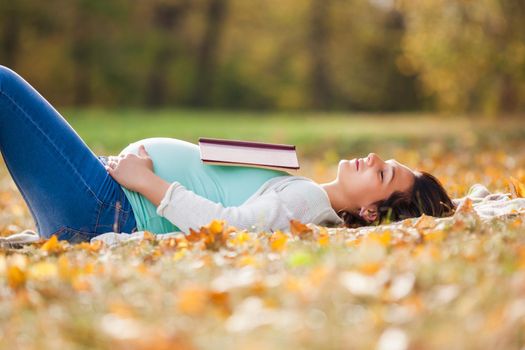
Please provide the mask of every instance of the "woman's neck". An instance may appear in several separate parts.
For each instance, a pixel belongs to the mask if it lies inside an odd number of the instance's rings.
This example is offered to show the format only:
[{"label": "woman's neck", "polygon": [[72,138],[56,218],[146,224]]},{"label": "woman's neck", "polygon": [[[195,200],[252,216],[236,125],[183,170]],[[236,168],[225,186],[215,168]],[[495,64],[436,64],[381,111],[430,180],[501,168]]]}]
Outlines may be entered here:
[{"label": "woman's neck", "polygon": [[351,211],[353,204],[349,202],[349,198],[345,197],[344,192],[341,190],[339,182],[338,183],[336,179],[331,182],[325,183],[319,185],[326,191],[332,207],[336,212],[343,210],[347,211]]}]

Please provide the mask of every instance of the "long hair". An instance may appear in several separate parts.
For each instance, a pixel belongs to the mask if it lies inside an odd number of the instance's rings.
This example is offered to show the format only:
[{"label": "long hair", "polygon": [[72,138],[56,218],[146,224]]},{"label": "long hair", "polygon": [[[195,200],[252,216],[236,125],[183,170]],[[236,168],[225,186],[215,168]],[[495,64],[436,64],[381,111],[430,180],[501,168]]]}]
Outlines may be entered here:
[{"label": "long hair", "polygon": [[[378,218],[374,223],[385,223],[420,216],[424,214],[436,217],[443,217],[453,215],[455,207],[451,199],[438,179],[429,173],[421,171],[415,178],[413,186],[410,191],[404,192],[395,191],[388,199],[374,203],[378,208]],[[342,211],[337,214],[344,220],[343,226],[351,228],[370,225],[370,224],[358,215],[347,211]]]}]

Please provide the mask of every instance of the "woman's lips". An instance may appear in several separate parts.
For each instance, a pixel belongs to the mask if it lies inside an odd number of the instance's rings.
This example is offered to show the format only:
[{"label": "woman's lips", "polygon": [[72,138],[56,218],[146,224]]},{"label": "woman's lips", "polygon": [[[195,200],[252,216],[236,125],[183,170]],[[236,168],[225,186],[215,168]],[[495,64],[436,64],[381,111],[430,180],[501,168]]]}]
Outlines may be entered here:
[{"label": "woman's lips", "polygon": [[356,169],[358,172],[359,168],[359,159],[356,159]]}]

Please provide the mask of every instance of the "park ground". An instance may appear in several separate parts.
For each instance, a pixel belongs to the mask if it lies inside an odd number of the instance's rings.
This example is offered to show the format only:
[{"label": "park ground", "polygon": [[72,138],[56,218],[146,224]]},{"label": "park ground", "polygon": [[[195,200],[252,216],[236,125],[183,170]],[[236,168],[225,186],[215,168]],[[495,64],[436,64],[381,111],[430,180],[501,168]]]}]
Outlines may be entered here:
[{"label": "park ground", "polygon": [[[87,243],[72,245],[52,239],[21,248],[5,246],[0,253],[0,317],[2,321],[0,348],[48,349],[63,348],[178,349],[260,349],[275,348],[328,349],[367,348],[390,349],[494,348],[521,349],[525,344],[525,227],[523,210],[485,222],[468,209],[444,227],[431,219],[408,221],[399,229],[374,228],[366,234],[355,230],[321,228],[292,223],[289,231],[257,234],[228,227],[226,223],[216,221],[189,236],[158,240],[151,234],[140,242],[130,242],[114,247]],[[519,116],[488,119],[476,116],[394,114],[276,113],[123,110],[119,111],[63,109],[62,114],[97,155],[117,154],[128,144],[147,137],[172,137],[194,142],[201,136],[296,144],[301,164],[301,174],[320,182],[334,178],[338,159],[360,157],[372,152],[436,174],[454,198],[465,196],[471,185],[481,183],[493,192],[510,192],[514,198],[525,195],[525,121]],[[0,235],[35,228],[29,212],[3,164],[0,169]]]}]

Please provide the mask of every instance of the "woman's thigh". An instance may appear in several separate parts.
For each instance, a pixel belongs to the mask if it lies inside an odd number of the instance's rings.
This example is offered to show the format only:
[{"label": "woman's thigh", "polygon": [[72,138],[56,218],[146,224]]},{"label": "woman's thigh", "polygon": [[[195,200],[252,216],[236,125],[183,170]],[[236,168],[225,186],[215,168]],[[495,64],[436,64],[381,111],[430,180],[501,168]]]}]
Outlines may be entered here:
[{"label": "woman's thigh", "polygon": [[31,212],[41,235],[47,237],[59,231],[63,232],[65,227],[82,232],[97,232],[101,213],[108,206],[118,209],[116,202],[120,197],[122,191],[119,185],[109,176],[100,160],[89,148],[69,124],[41,95],[16,73],[0,65],[0,149],[7,167]]}]

